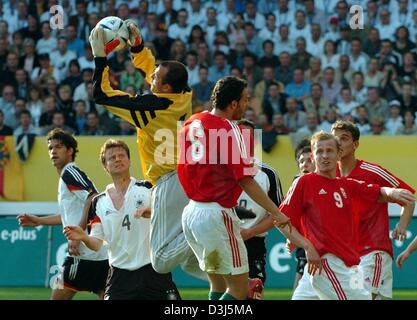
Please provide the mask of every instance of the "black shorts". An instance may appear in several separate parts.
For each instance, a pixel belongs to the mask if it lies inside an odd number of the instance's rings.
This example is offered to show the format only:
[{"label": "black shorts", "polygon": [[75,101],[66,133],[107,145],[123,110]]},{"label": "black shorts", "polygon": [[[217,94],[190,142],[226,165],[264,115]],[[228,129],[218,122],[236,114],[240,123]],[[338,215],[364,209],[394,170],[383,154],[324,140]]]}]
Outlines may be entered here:
[{"label": "black shorts", "polygon": [[296,272],[300,274],[301,275],[303,275],[305,266],[307,263],[306,255],[304,249],[300,248],[297,248],[296,253],[297,264],[296,268]]},{"label": "black shorts", "polygon": [[245,243],[248,253],[249,274],[249,278],[257,278],[261,279],[264,284],[266,280],[265,264],[266,266],[266,241],[265,237],[253,237],[253,238],[246,240]]},{"label": "black shorts", "polygon": [[111,266],[109,271],[108,276],[105,294],[105,300],[182,300],[176,286],[172,280],[172,276],[171,273],[162,274],[158,273],[152,268],[151,263],[133,271],[121,269]]},{"label": "black shorts", "polygon": [[92,261],[94,260],[86,260],[67,256],[63,264],[63,277],[64,287],[76,291],[84,291],[95,292],[104,291],[109,268],[108,260]]}]

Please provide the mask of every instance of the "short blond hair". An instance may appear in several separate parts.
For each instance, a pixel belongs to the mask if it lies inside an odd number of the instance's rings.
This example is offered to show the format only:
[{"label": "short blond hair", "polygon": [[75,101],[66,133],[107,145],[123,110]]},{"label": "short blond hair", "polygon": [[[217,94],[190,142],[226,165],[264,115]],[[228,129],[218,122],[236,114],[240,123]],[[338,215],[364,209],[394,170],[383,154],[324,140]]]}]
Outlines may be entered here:
[{"label": "short blond hair", "polygon": [[322,130],[312,135],[311,140],[311,147],[313,151],[314,146],[318,141],[331,140],[335,141],[337,148],[338,152],[340,149],[340,144],[338,138],[334,135],[324,131]]},{"label": "short blond hair", "polygon": [[126,152],[129,159],[130,159],[130,152],[129,148],[126,143],[120,140],[114,139],[107,139],[104,144],[101,148],[100,153],[100,159],[102,164],[104,168],[106,167],[105,163],[106,161],[105,156],[105,152],[110,149],[113,148],[119,147],[123,148]]}]

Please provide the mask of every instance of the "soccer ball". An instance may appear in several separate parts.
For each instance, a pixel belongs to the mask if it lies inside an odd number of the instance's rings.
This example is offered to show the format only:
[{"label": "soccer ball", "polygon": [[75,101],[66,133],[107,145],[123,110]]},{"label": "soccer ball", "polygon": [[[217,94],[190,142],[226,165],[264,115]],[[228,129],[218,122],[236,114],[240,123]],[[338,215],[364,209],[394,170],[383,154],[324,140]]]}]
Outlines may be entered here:
[{"label": "soccer ball", "polygon": [[96,27],[104,29],[105,50],[106,54],[110,54],[111,52],[120,50],[126,47],[129,36],[129,32],[127,26],[123,22],[123,20],[118,17],[114,16],[110,16],[104,18],[98,22]]}]

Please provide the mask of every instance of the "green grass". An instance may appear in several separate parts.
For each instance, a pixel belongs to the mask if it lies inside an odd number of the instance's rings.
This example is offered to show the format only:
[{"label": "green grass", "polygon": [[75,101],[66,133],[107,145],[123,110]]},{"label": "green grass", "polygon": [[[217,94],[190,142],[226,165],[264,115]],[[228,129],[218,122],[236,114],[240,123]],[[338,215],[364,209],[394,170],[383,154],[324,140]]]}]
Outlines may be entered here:
[{"label": "green grass", "polygon": [[[50,296],[51,290],[47,288],[17,288],[12,287],[8,288],[0,288],[0,300],[47,300]],[[181,288],[180,292],[184,300],[207,300],[207,289],[189,288]],[[264,290],[264,298],[267,300],[289,300],[292,293],[292,289],[268,289],[270,288]],[[394,290],[394,300],[417,300],[417,290]],[[95,300],[96,296],[93,294],[87,293],[79,293],[75,296],[75,300]]]}]

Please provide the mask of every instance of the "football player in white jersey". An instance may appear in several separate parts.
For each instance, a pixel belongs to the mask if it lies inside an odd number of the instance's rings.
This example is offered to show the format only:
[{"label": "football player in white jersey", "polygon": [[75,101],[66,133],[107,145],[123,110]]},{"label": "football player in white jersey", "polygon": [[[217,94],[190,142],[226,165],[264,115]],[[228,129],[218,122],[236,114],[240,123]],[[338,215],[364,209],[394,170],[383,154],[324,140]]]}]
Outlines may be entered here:
[{"label": "football player in white jersey", "polygon": [[[274,227],[273,220],[267,211],[254,202],[244,191],[238,199],[238,207],[243,208],[254,213],[255,217],[250,219],[244,219],[241,228],[241,234],[245,244],[248,253],[249,271],[249,286],[248,299],[262,299],[262,288],[266,280],[266,274],[265,270],[266,260],[266,239],[267,231]],[[259,163],[257,172],[254,178],[265,192],[276,205],[279,206],[283,198],[282,190],[280,180],[277,174],[273,168],[263,163]],[[237,122],[239,126],[245,129],[255,130],[253,123],[247,120],[241,120]]]},{"label": "football player in white jersey", "polygon": [[[21,226],[58,225],[62,223],[63,227],[69,225],[79,225],[81,231],[85,233],[88,209],[92,198],[97,192],[95,186],[83,171],[78,168],[74,162],[77,151],[77,142],[71,134],[60,129],[54,129],[48,133],[47,138],[49,155],[60,177],[58,191],[59,214],[40,217],[23,213],[17,217]],[[65,260],[62,271],[54,284],[51,299],[56,300],[71,300],[77,291],[90,291],[95,293],[102,299],[109,267],[105,248],[97,252],[91,250],[78,241],[68,241],[68,255]]]},{"label": "football player in white jersey", "polygon": [[102,247],[104,242],[108,244],[108,249],[110,268],[105,294],[105,300],[176,300],[181,298],[172,278],[171,273],[159,274],[152,268],[150,256],[150,221],[148,213],[151,205],[151,192],[152,184],[147,181],[138,181],[130,176],[130,152],[128,146],[121,140],[108,139],[102,147],[100,156],[103,166],[114,182],[107,186],[105,191],[93,198],[89,216],[91,231],[90,235],[85,234],[79,226],[67,226],[64,230],[65,236],[71,240],[80,240],[93,250],[98,251]]}]

